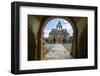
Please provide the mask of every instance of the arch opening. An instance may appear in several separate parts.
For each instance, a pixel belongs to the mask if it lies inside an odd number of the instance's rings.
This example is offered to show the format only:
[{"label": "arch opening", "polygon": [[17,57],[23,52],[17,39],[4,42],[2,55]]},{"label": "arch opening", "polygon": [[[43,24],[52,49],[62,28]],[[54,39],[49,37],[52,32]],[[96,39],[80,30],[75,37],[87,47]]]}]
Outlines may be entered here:
[{"label": "arch opening", "polygon": [[44,47],[43,45],[44,50],[43,55],[44,53],[43,58],[43,59],[47,60],[52,59],[67,59],[72,58],[71,53],[72,46],[73,36],[73,31],[74,31],[71,24],[65,19],[61,18],[57,17],[59,18],[53,18],[52,20],[52,18],[48,20],[47,21],[44,26],[45,26],[43,29],[43,36],[42,34],[44,41]]}]

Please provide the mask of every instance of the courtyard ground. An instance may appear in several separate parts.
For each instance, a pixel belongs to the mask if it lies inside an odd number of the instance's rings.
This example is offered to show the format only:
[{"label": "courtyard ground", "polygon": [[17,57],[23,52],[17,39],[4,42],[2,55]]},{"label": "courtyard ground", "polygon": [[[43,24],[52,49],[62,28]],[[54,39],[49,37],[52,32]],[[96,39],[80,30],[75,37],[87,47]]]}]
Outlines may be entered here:
[{"label": "courtyard ground", "polygon": [[65,44],[58,43],[54,44],[45,44],[45,54],[44,59],[48,60],[51,59],[71,59],[72,58],[71,54],[70,56],[71,44]]}]

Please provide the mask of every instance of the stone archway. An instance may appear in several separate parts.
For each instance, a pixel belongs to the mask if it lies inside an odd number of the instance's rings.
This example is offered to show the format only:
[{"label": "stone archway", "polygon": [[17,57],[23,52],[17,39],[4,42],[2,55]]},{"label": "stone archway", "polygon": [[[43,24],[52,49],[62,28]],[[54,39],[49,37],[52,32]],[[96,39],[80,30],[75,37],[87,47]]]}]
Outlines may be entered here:
[{"label": "stone archway", "polygon": [[69,18],[65,17],[43,17],[41,22],[42,22],[39,29],[38,36],[38,46],[39,46],[38,50],[38,54],[40,54],[38,57],[40,60],[43,59],[44,55],[43,57],[44,46],[45,42],[44,43],[43,31],[47,22],[52,19],[57,18],[62,18],[69,22],[71,25],[73,29],[73,39],[72,44],[71,55],[74,57],[78,57],[76,56],[77,50],[77,28],[74,24]]}]

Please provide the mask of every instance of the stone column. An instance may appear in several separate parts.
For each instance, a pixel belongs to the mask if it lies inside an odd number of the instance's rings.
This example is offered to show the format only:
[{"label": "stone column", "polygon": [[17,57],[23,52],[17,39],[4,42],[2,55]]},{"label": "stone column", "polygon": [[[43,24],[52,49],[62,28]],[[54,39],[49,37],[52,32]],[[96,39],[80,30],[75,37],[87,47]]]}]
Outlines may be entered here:
[{"label": "stone column", "polygon": [[44,47],[45,43],[44,34],[42,32],[41,39],[41,60],[45,59],[44,58],[44,52],[45,48]]}]

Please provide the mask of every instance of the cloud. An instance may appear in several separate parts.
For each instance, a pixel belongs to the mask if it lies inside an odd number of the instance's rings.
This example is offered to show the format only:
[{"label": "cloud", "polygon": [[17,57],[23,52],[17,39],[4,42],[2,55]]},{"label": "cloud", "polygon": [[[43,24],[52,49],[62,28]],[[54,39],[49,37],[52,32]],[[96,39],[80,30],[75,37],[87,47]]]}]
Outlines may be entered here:
[{"label": "cloud", "polygon": [[44,37],[48,37],[49,36],[49,32],[52,30],[44,30]]}]

